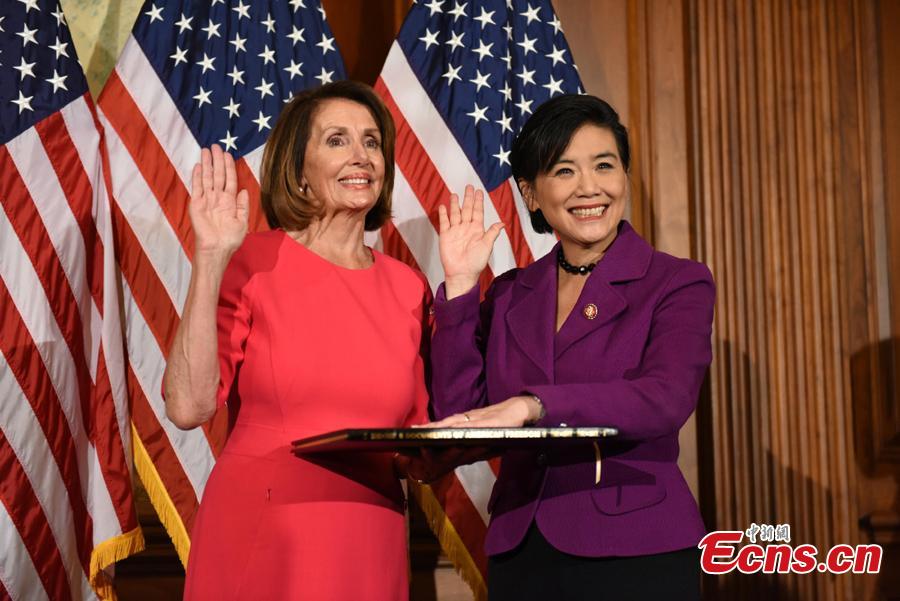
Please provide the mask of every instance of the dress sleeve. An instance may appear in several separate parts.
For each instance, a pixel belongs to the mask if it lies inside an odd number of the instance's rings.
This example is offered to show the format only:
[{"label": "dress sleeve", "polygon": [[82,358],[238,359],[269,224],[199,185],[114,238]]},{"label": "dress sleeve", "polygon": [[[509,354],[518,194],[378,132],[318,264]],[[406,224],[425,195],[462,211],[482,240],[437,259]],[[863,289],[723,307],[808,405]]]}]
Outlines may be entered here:
[{"label": "dress sleeve", "polygon": [[252,271],[247,261],[248,257],[243,245],[232,258],[224,274],[220,290],[217,312],[218,352],[220,379],[217,395],[217,409],[222,407],[237,396],[237,385],[240,368],[243,361],[245,347],[252,323],[251,298]]},{"label": "dress sleeve", "polygon": [[547,412],[537,425],[552,426],[564,423],[570,426],[594,425],[613,426],[620,431],[619,439],[645,440],[676,433],[695,409],[701,385],[711,361],[711,332],[716,288],[709,270],[702,264],[690,262],[672,276],[653,314],[647,342],[639,365],[619,378],[608,381],[571,384],[533,385],[522,392],[539,396]]},{"label": "dress sleeve", "polygon": [[420,345],[415,367],[416,381],[416,391],[413,407],[404,422],[403,427],[423,424],[429,421],[429,410],[431,395],[431,375],[430,346],[431,334],[434,322],[434,304],[431,289],[426,277],[422,273],[416,272],[423,284],[423,288],[420,319],[422,326]]}]

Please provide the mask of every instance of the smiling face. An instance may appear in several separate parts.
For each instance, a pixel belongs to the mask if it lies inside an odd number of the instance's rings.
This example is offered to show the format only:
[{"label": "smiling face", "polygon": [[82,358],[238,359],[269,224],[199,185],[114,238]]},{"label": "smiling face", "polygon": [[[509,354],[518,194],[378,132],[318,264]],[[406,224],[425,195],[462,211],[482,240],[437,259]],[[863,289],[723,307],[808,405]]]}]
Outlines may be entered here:
[{"label": "smiling face", "polygon": [[317,109],[312,121],[309,139],[306,146],[302,182],[311,198],[320,203],[325,216],[348,211],[363,215],[374,206],[379,197],[385,177],[385,162],[380,131],[374,117],[366,106],[347,99],[335,98],[323,102]]},{"label": "smiling face", "polygon": [[609,129],[589,123],[577,128],[560,157],[546,172],[538,174],[533,182],[520,181],[524,199],[530,211],[540,210],[548,223],[559,236],[567,256],[575,260],[575,255],[602,254],[615,238],[629,194],[628,178],[617,149],[615,137]]}]

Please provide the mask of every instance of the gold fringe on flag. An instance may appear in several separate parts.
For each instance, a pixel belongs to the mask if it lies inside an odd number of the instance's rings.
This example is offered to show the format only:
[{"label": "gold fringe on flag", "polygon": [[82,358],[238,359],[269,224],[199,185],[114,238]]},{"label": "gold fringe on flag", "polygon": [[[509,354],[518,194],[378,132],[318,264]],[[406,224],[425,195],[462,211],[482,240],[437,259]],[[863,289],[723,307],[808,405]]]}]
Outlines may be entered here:
[{"label": "gold fringe on flag", "polygon": [[104,541],[92,549],[90,564],[90,573],[89,580],[93,589],[100,599],[107,601],[113,601],[117,599],[112,579],[105,569],[111,565],[145,549],[145,542],[142,531],[139,526],[132,530]]},{"label": "gold fringe on flag", "polygon": [[134,459],[136,470],[148,494],[150,500],[162,524],[171,538],[182,565],[186,567],[190,549],[190,540],[182,520],[172,501],[133,424],[132,425],[132,437],[134,449]]},{"label": "gold fringe on flag", "polygon": [[419,485],[409,480],[411,491],[429,522],[429,526],[437,538],[442,549],[447,555],[464,581],[469,585],[473,592],[475,601],[487,601],[487,595],[486,583],[483,576],[431,488],[427,485]]}]

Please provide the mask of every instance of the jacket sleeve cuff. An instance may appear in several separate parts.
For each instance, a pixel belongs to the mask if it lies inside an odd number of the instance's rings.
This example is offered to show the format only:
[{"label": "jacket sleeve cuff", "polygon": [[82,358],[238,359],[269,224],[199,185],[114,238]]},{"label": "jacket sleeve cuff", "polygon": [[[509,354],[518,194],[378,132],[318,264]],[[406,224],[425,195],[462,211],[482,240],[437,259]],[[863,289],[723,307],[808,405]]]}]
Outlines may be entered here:
[{"label": "jacket sleeve cuff", "polygon": [[567,401],[564,395],[556,394],[554,390],[555,386],[551,385],[536,385],[527,387],[521,394],[538,397],[544,409],[544,415],[539,419],[535,421],[532,425],[540,427],[567,427],[566,416],[572,414],[572,410],[568,405]]},{"label": "jacket sleeve cuff", "polygon": [[435,321],[438,328],[457,325],[473,315],[478,314],[480,303],[479,288],[477,284],[468,292],[450,300],[446,299],[445,284],[441,283],[437,290],[434,301]]}]

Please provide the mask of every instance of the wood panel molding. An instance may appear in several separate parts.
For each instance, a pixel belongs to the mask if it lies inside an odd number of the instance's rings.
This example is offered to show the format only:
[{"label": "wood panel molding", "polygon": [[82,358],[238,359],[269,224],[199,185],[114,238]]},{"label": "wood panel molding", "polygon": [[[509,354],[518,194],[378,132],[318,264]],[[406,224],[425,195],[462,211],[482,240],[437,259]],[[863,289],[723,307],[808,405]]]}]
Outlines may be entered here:
[{"label": "wood panel molding", "polygon": [[373,85],[380,73],[389,50],[414,0],[321,0],[322,7],[326,11],[328,23],[331,28],[345,65],[348,78]]}]

